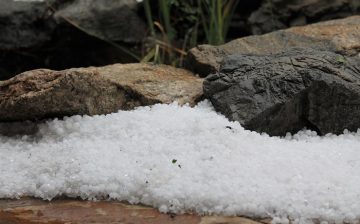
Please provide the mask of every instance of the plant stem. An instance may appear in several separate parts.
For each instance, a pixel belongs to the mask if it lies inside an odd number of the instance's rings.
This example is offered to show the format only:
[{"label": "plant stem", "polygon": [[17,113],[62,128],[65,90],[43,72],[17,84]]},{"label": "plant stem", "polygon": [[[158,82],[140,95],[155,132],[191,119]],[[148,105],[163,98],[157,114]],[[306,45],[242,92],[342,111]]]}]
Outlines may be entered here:
[{"label": "plant stem", "polygon": [[144,6],[146,18],[150,29],[151,35],[153,36],[155,35],[154,22],[152,18],[151,7],[150,8],[150,3],[149,1],[151,0],[144,0]]},{"label": "plant stem", "polygon": [[217,0],[217,7],[216,5],[217,11],[217,42],[218,44],[222,44],[224,43],[223,30],[223,19],[224,19],[222,15],[222,0]]},{"label": "plant stem", "polygon": [[165,29],[169,40],[171,41],[174,37],[172,31],[173,33],[173,30],[171,26],[170,17],[170,5],[168,4],[168,0],[159,0],[160,2],[160,7],[164,24],[165,24]]}]

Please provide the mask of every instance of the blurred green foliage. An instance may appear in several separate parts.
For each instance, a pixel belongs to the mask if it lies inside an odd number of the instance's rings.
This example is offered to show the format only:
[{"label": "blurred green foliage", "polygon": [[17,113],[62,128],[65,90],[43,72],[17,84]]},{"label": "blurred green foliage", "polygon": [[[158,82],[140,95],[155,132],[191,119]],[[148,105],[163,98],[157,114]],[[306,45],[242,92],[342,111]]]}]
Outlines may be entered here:
[{"label": "blurred green foliage", "polygon": [[190,0],[186,1],[178,0],[143,0],[144,11],[147,19],[149,34],[147,39],[144,43],[142,62],[149,62],[170,64],[174,66],[182,66],[184,58],[187,50],[199,44],[205,44],[217,45],[222,44],[226,41],[226,37],[233,14],[239,0]]}]

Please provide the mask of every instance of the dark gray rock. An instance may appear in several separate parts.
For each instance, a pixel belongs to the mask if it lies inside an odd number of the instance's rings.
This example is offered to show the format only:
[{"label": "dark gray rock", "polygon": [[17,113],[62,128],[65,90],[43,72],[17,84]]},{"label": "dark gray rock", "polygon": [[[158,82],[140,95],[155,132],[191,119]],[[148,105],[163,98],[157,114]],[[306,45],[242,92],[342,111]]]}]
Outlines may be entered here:
[{"label": "dark gray rock", "polygon": [[59,10],[55,12],[55,19],[60,23],[65,19],[75,24],[83,29],[88,33],[92,35],[106,40],[115,41],[121,41],[127,43],[135,43],[143,40],[145,33],[145,23],[136,15],[137,3],[135,0],[123,0],[119,1],[109,0],[74,0],[69,4],[65,4],[59,8]]},{"label": "dark gray rock", "polygon": [[0,80],[8,79],[17,74],[25,71],[40,68],[49,68],[59,70],[74,67],[99,66],[110,64],[136,62],[135,58],[121,48],[116,47],[115,43],[129,49],[142,41],[145,35],[145,22],[137,15],[138,5],[136,0],[66,0],[26,1],[0,0],[0,65]]},{"label": "dark gray rock", "polygon": [[360,13],[360,0],[264,0],[260,8],[252,13],[248,20],[249,26],[250,24],[252,34],[262,34],[294,26],[305,25],[311,23],[333,19],[342,18]]},{"label": "dark gray rock", "polygon": [[30,2],[7,0],[0,0],[0,28],[1,32],[0,39],[0,50],[16,50],[16,49],[32,47],[39,45],[51,39],[51,33],[54,28],[54,22],[51,17],[51,13],[46,6],[46,2]]},{"label": "dark gray rock", "polygon": [[331,52],[298,48],[277,54],[261,56],[257,55],[234,55],[225,57],[219,72],[208,76],[204,82],[204,95],[210,99],[215,108],[231,120],[239,121],[245,128],[259,132],[265,132],[271,135],[284,135],[288,132],[294,133],[305,127],[316,131],[320,134],[332,133],[339,134],[345,130],[356,131],[360,126],[360,56],[347,57]]},{"label": "dark gray rock", "polygon": [[80,28],[93,35],[111,41],[120,41],[128,43],[133,43],[141,41],[144,37],[145,23],[136,15],[137,4],[135,0],[123,0],[119,1],[107,0],[95,0],[91,1],[85,0],[58,1],[55,5],[54,1],[24,1],[0,0],[0,29],[2,33],[0,36],[0,50],[7,50],[32,47],[43,44],[45,42],[51,40],[54,30],[58,26],[72,22]]}]

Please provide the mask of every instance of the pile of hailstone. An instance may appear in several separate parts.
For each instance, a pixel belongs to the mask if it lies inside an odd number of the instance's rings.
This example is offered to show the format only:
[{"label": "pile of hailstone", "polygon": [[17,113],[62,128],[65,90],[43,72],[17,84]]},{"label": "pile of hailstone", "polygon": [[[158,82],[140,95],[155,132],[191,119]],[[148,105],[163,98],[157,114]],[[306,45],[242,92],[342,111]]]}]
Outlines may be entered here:
[{"label": "pile of hailstone", "polygon": [[274,222],[286,222],[285,217],[290,217],[295,223],[304,222],[313,218],[332,222],[353,221],[360,218],[360,132],[320,137],[310,131],[302,131],[294,135],[289,135],[284,138],[274,137],[245,130],[237,122],[231,122],[215,112],[208,102],[203,102],[194,108],[173,104],[139,108],[133,111],[120,111],[114,114],[98,116],[75,116],[59,120],[55,119],[41,125],[38,133],[34,136],[0,137],[0,198],[17,198],[25,195],[38,197],[49,200],[60,195],[72,197],[80,196],[84,199],[105,199],[126,200],[132,203],[141,203],[159,208],[163,212],[195,212],[199,214],[241,215],[263,217],[276,217]]}]

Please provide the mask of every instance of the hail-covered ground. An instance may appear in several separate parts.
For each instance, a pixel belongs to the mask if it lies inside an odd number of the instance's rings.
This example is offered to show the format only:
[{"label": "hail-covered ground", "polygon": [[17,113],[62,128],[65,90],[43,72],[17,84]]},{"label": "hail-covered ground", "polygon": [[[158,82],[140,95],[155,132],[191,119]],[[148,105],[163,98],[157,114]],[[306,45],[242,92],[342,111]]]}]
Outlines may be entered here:
[{"label": "hail-covered ground", "polygon": [[221,115],[217,114],[207,102],[203,102],[194,108],[173,104],[139,108],[133,111],[124,111],[104,116],[75,116],[42,124],[36,136],[0,137],[0,198],[15,198],[23,196],[34,196],[49,200],[60,195],[74,197],[79,196],[85,199],[107,199],[124,200],[134,203],[141,203],[159,208],[163,212],[195,212],[201,214],[243,215],[249,216],[280,217],[274,221],[287,221],[280,218],[291,217],[297,222],[307,221],[313,218],[339,222],[360,219],[360,131],[337,136],[331,135],[320,137],[308,130],[283,138],[273,137],[244,130],[238,123],[229,121]]}]

